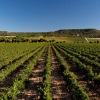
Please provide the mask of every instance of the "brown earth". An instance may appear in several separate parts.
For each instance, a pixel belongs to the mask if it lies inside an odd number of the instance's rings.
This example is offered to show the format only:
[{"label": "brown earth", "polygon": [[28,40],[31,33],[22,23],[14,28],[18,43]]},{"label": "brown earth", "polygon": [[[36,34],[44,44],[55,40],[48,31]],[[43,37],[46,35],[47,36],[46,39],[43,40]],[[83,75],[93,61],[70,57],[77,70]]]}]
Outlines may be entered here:
[{"label": "brown earth", "polygon": [[51,65],[53,69],[52,74],[52,78],[51,76],[52,82],[52,89],[53,99],[56,100],[72,100],[72,98],[70,92],[68,90],[65,82],[64,79],[62,72],[60,69],[59,63],[58,63],[57,59],[52,50],[51,51],[51,55],[52,65]]},{"label": "brown earth", "polygon": [[44,66],[46,58],[46,56],[47,48],[43,53],[41,59],[40,58],[37,64],[37,66],[35,66],[32,73],[29,78],[25,83],[26,83],[25,86],[26,87],[25,90],[20,93],[18,97],[18,100],[41,100],[41,94],[39,90],[39,88],[42,84],[43,76]]}]

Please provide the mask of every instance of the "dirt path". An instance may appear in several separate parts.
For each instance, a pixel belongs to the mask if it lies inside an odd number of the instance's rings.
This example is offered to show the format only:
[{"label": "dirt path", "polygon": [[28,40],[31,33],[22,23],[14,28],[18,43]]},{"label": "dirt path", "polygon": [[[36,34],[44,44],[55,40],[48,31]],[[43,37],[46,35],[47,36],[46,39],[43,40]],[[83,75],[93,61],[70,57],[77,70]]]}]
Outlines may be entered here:
[{"label": "dirt path", "polygon": [[53,67],[52,75],[51,80],[52,78],[52,92],[54,100],[72,100],[71,95],[67,89],[67,87],[63,77],[62,72],[60,69],[60,67],[54,54],[52,50],[51,49],[51,54],[52,60],[51,58],[52,62],[52,69]]},{"label": "dirt path", "polygon": [[27,83],[25,85],[26,89],[25,90],[20,93],[22,94],[19,94],[18,99],[19,100],[41,100],[40,96],[41,98],[41,95],[38,88],[39,87],[42,85],[42,81],[43,77],[44,66],[46,58],[47,48],[43,53],[41,59],[40,58],[37,64],[37,66],[35,66],[32,73],[29,78],[25,83]]}]

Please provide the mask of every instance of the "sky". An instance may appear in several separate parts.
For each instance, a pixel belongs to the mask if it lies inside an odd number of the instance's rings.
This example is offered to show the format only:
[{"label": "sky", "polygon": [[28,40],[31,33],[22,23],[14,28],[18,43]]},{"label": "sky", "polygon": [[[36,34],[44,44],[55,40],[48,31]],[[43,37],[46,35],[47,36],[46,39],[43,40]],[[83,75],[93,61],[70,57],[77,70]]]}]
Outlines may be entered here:
[{"label": "sky", "polygon": [[55,31],[61,29],[76,29],[93,28],[100,29],[100,0],[0,0],[0,31],[19,32],[40,32]]}]

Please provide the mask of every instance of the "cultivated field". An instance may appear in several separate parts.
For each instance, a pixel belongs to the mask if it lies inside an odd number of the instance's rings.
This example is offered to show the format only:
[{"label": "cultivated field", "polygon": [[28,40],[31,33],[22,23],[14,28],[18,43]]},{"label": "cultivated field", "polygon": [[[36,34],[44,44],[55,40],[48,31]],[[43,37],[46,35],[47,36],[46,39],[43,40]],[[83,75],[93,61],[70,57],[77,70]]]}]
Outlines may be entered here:
[{"label": "cultivated field", "polygon": [[93,44],[85,43],[34,43],[1,43],[0,46],[0,100],[100,100],[100,48],[100,44],[92,43]]}]

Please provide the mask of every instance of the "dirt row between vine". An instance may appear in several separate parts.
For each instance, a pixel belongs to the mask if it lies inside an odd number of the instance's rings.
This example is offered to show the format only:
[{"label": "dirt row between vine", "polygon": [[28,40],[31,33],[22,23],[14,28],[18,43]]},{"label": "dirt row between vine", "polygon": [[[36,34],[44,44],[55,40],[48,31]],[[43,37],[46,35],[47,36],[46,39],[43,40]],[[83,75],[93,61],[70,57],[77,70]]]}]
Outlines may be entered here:
[{"label": "dirt row between vine", "polygon": [[41,94],[39,90],[39,88],[42,84],[43,76],[44,67],[46,58],[47,51],[47,47],[46,49],[43,53],[42,56],[37,63],[36,67],[35,65],[33,70],[32,73],[28,79],[25,83],[25,90],[20,93],[18,97],[18,100],[41,100]]},{"label": "dirt row between vine", "polygon": [[72,100],[71,94],[70,93],[67,89],[67,88],[66,84],[64,80],[63,73],[60,69],[60,67],[59,62],[58,62],[56,57],[52,49],[51,51],[51,58],[52,62],[51,60],[52,64],[53,65],[51,65],[53,70],[52,73],[52,78],[51,76],[52,84],[52,89],[53,99],[56,100]]}]

